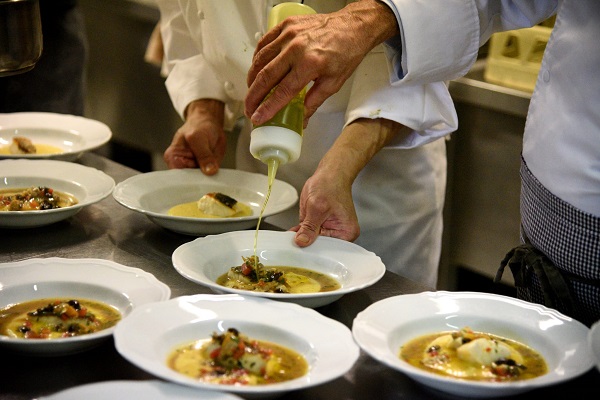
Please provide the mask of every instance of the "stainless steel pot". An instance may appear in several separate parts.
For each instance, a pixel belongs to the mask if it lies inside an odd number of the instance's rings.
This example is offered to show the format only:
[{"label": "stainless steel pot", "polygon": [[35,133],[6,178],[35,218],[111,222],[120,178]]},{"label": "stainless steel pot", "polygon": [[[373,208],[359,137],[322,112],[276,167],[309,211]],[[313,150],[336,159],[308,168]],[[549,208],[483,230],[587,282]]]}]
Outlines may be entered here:
[{"label": "stainless steel pot", "polygon": [[43,42],[39,0],[0,0],[0,77],[12,75],[25,72],[31,70],[39,59],[42,53]]}]

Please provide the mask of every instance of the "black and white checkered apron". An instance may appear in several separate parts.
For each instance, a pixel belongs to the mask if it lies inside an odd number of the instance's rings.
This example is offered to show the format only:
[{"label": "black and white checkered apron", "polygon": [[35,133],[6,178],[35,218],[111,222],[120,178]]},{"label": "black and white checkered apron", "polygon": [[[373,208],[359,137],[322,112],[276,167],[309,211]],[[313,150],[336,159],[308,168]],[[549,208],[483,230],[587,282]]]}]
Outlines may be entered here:
[{"label": "black and white checkered apron", "polygon": [[524,300],[545,305],[580,321],[588,326],[600,319],[600,218],[581,211],[550,193],[535,177],[527,167],[523,159],[520,172],[522,181],[521,192],[521,239],[522,245],[510,251],[503,261],[495,280],[499,281],[505,266],[509,266],[514,277],[517,290],[517,297]]}]

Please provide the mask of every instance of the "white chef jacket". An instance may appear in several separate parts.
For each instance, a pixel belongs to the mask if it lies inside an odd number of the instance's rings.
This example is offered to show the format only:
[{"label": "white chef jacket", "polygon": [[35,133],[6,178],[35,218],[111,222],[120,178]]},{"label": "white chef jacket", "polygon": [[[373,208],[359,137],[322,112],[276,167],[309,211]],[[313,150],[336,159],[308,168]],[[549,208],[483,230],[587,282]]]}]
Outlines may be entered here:
[{"label": "white chef jacket", "polygon": [[524,134],[523,157],[528,167],[543,186],[556,196],[580,210],[595,216],[600,216],[600,58],[599,42],[600,34],[600,0],[517,0],[509,1],[487,0],[430,0],[423,2],[404,0],[382,0],[394,10],[401,26],[401,35],[387,42],[386,47],[392,79],[395,85],[410,84],[456,78],[465,74],[476,59],[479,46],[487,41],[493,32],[530,27],[557,13],[557,18],[543,58],[540,71],[530,105]]},{"label": "white chef jacket", "polygon": [[[345,125],[358,118],[384,118],[396,121],[411,129],[408,141],[394,142],[380,151],[360,173],[353,186],[353,196],[362,233],[355,242],[380,256],[388,269],[435,288],[441,247],[442,217],[446,179],[446,157],[444,140],[435,140],[457,129],[457,118],[451,98],[443,82],[411,86],[395,87],[390,84],[385,57],[381,45],[368,55],[355,73],[338,92],[327,100],[312,117],[304,132],[302,152],[299,161],[278,167],[277,178],[289,182],[300,192],[305,182],[313,173],[322,157],[331,146]],[[210,0],[157,0],[161,13],[161,31],[165,48],[167,81],[166,85],[174,106],[183,118],[184,109],[191,101],[202,98],[218,99],[226,104],[230,127],[232,122],[243,116],[243,102],[247,89],[246,78],[256,44],[266,30],[268,11],[274,2],[263,0],[223,0],[218,2]],[[236,156],[236,168],[266,174],[267,167],[249,153],[250,123],[244,118],[245,126],[238,140]],[[290,211],[270,218],[269,222],[286,229],[298,224],[298,207]],[[330,12],[347,5],[346,0],[304,1],[318,12]]]}]

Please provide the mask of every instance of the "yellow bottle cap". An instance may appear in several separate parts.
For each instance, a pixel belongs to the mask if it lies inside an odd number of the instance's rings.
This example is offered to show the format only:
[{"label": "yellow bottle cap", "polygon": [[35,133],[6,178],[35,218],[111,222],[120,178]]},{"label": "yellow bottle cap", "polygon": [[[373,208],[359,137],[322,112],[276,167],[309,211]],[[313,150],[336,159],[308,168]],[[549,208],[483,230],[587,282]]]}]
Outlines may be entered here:
[{"label": "yellow bottle cap", "polygon": [[285,2],[277,5],[273,7],[269,14],[268,21],[268,28],[269,30],[290,16],[299,15],[316,14],[315,10],[308,6],[300,3],[289,2]]}]

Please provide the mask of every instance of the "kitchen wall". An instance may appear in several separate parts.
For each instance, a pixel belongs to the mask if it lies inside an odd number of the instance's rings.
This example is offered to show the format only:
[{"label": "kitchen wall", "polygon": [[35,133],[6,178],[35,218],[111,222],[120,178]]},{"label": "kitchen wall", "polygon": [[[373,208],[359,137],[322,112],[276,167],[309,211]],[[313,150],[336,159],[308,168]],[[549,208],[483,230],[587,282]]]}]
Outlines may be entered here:
[{"label": "kitchen wall", "polygon": [[104,149],[139,167],[148,168],[154,163],[159,164],[161,151],[170,143],[171,136],[181,121],[172,106],[157,67],[147,64],[143,58],[149,37],[159,17],[158,9],[150,2],[123,0],[79,0],[84,11],[89,41],[89,59],[87,73],[87,81],[86,116],[106,123],[113,130],[113,139],[110,148]]},{"label": "kitchen wall", "polygon": [[[165,169],[166,165],[162,159],[162,153],[170,143],[174,132],[183,122],[174,109],[167,93],[158,67],[148,64],[143,60],[149,38],[159,18],[159,12],[152,0],[79,0],[84,11],[89,43],[89,59],[87,73],[86,117],[104,122],[112,129],[113,137],[111,144],[99,150],[104,154],[142,171]],[[227,167],[233,167],[233,151],[228,151],[223,164]],[[235,145],[235,132],[231,132],[229,140],[230,149]]]}]

